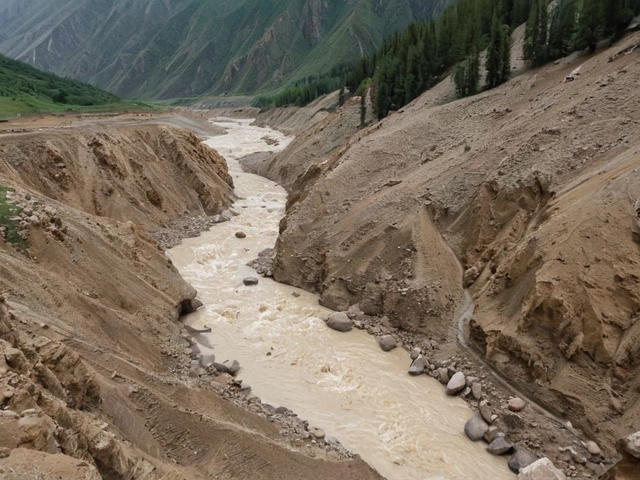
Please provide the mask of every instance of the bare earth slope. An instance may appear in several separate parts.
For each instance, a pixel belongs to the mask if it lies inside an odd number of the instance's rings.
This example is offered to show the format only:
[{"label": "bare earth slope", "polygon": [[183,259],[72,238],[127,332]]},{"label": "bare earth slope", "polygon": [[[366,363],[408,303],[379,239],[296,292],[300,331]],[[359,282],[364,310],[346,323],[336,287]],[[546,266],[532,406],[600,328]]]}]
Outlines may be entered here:
[{"label": "bare earth slope", "polygon": [[[196,292],[183,279],[144,229],[154,229],[182,214],[219,213],[235,198],[225,162],[212,150],[201,145],[191,133],[170,127],[143,125],[111,128],[88,126],[46,129],[41,132],[0,136],[0,217],[1,228],[0,253],[0,478],[13,480],[30,478],[111,479],[259,479],[340,478],[373,479],[379,477],[359,459],[349,460],[284,433],[286,425],[274,418],[268,419],[241,408],[225,375],[190,376],[191,357],[184,351],[190,345],[177,317],[191,308]],[[249,408],[261,413],[259,401]]]},{"label": "bare earth slope", "polygon": [[[303,194],[295,195],[281,228],[274,269],[276,279],[320,293],[324,304],[341,311],[358,302],[366,313],[388,316],[395,326],[445,342],[455,341],[458,316],[463,305],[463,286],[469,286],[476,303],[471,336],[482,353],[512,382],[607,446],[611,453],[614,440],[640,428],[638,343],[640,328],[638,208],[640,203],[640,121],[638,89],[640,82],[640,34],[633,34],[605,51],[523,74],[497,89],[441,106],[441,87],[422,96],[400,112],[350,139],[340,153],[326,154],[321,176],[313,172],[320,163],[314,154],[299,149],[298,160],[308,167],[291,169],[294,177],[284,180],[289,187],[311,180]],[[271,166],[272,176],[287,176],[288,159],[286,151]],[[566,84],[565,77],[581,64],[580,77]],[[453,249],[465,272],[461,280],[457,261],[448,247]]]}]

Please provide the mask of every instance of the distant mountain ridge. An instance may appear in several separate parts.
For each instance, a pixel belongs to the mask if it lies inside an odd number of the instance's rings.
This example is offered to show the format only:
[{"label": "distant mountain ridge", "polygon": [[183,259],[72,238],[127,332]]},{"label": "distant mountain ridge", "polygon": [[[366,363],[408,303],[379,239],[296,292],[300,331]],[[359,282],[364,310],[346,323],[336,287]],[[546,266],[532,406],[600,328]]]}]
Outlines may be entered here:
[{"label": "distant mountain ridge", "polygon": [[443,9],[451,0],[284,0],[276,2],[261,0],[69,0],[5,0],[0,7],[0,53],[48,71],[98,85],[118,95],[163,99],[209,95],[254,93],[276,88],[286,82],[324,73],[339,65],[354,62],[363,54],[370,53],[386,36],[404,28],[411,20],[427,18]]}]

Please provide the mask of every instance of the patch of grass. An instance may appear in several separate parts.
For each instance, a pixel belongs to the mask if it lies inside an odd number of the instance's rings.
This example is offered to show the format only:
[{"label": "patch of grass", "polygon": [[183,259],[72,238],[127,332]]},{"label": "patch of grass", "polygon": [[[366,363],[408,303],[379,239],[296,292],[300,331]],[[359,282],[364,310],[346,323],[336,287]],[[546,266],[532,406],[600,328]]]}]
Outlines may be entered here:
[{"label": "patch of grass", "polygon": [[0,118],[7,118],[21,115],[39,113],[55,113],[67,111],[95,112],[120,111],[151,110],[155,108],[150,104],[132,101],[124,101],[116,96],[90,85],[59,77],[53,74],[44,72],[25,64],[0,55]]},{"label": "patch of grass", "polygon": [[6,230],[6,240],[7,242],[22,248],[26,248],[26,244],[19,234],[19,226],[17,220],[18,216],[22,213],[22,209],[16,205],[11,203],[7,199],[7,193],[16,191],[14,189],[0,185],[0,227],[4,227]]}]

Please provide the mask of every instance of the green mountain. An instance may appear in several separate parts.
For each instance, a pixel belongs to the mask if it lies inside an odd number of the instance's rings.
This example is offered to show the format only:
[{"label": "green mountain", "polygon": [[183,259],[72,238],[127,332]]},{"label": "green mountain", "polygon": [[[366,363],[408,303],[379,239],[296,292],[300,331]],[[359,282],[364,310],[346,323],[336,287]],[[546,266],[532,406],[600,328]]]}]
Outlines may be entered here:
[{"label": "green mountain", "polygon": [[71,109],[94,110],[103,109],[108,106],[126,107],[118,97],[90,85],[67,79],[60,78],[56,75],[41,71],[24,63],[10,59],[0,55],[0,118],[26,113],[59,111]]},{"label": "green mountain", "polygon": [[372,52],[382,39],[403,28],[415,19],[425,19],[442,10],[450,0],[214,0],[22,0],[4,0],[0,6],[0,52],[45,70],[95,84],[118,95],[162,99],[225,94],[242,94],[273,90],[287,83],[328,72],[333,68],[353,63],[363,55]]}]

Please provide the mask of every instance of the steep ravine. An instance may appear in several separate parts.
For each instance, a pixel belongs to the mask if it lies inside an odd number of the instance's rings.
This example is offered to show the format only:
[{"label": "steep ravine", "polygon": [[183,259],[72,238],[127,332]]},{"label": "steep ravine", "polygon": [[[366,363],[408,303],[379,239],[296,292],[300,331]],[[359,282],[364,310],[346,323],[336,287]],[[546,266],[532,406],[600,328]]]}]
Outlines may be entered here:
[{"label": "steep ravine", "polygon": [[[472,413],[461,399],[447,396],[439,382],[425,376],[411,377],[406,371],[412,360],[403,348],[384,354],[374,338],[359,330],[339,334],[327,328],[322,319],[332,312],[319,306],[315,296],[262,277],[257,286],[243,285],[243,279],[256,273],[245,265],[257,256],[259,252],[274,245],[279,222],[284,212],[286,194],[283,188],[261,177],[242,172],[236,160],[252,150],[278,149],[267,145],[263,138],[284,147],[289,140],[268,129],[249,126],[250,120],[217,119],[215,124],[229,129],[229,134],[206,141],[227,158],[240,200],[233,207],[239,215],[196,238],[187,240],[168,253],[185,278],[197,289],[205,307],[192,317],[192,325],[197,328],[212,327],[208,337],[218,360],[237,358],[242,366],[238,376],[263,400],[275,406],[288,408],[356,453],[389,480],[432,479],[482,479],[515,478],[506,466],[506,459],[489,455],[482,444],[469,442],[462,432]],[[236,237],[235,232],[243,232],[246,236]]]}]

